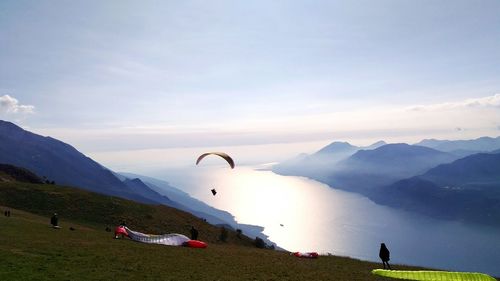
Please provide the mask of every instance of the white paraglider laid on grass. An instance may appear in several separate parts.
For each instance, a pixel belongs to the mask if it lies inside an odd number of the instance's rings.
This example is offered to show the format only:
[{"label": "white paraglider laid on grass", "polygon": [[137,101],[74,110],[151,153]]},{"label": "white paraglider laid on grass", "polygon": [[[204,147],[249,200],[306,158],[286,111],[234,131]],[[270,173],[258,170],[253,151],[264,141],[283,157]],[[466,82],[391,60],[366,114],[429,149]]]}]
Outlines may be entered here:
[{"label": "white paraglider laid on grass", "polygon": [[146,234],[139,232],[131,230],[125,226],[118,226],[115,230],[115,238],[119,238],[120,235],[129,237],[131,239],[138,242],[155,244],[159,244],[171,246],[182,246],[198,248],[207,248],[207,243],[197,240],[190,240],[187,236],[180,234],[175,233],[159,235]]}]

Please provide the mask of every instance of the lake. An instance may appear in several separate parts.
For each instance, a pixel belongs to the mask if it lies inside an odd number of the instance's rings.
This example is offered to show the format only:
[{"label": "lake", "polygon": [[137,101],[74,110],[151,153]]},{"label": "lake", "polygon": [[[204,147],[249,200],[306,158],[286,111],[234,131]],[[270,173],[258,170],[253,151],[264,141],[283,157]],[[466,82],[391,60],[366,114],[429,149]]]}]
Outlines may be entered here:
[{"label": "lake", "polygon": [[[391,262],[395,263],[424,266],[457,271],[475,271],[500,276],[500,228],[489,227],[435,219],[375,204],[364,196],[331,188],[323,184],[307,178],[277,175],[260,167],[237,167],[233,170],[223,166],[196,166],[165,174],[164,178],[178,188],[216,208],[232,213],[238,223],[257,225],[264,227],[263,233],[278,246],[290,251],[313,251],[374,261],[379,261],[378,254],[380,243],[385,242],[391,252]],[[213,188],[217,190],[216,197],[209,191]]]}]

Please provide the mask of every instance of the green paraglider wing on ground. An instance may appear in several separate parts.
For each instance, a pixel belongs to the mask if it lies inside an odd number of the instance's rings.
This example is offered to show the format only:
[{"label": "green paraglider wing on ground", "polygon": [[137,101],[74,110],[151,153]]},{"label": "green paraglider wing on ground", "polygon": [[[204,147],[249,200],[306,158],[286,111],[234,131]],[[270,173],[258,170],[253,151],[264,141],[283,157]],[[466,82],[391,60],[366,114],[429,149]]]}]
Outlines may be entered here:
[{"label": "green paraglider wing on ground", "polygon": [[376,275],[398,279],[410,280],[433,281],[495,281],[497,280],[488,275],[480,273],[460,272],[433,271],[408,271],[388,270],[376,269],[371,272]]}]

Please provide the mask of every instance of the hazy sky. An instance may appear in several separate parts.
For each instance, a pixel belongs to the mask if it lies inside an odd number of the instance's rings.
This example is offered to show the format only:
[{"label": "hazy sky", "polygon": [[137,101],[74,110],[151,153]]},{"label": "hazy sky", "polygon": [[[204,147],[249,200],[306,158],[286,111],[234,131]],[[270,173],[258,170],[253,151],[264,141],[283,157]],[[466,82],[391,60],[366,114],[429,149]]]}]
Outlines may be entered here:
[{"label": "hazy sky", "polygon": [[313,142],[340,140],[367,142],[375,140],[413,141],[430,137],[454,139],[478,137],[484,135],[497,136],[500,132],[500,0],[404,1],[121,1],[36,1],[2,0],[0,4],[0,119],[13,121],[32,131],[67,141],[86,153],[151,149]]}]

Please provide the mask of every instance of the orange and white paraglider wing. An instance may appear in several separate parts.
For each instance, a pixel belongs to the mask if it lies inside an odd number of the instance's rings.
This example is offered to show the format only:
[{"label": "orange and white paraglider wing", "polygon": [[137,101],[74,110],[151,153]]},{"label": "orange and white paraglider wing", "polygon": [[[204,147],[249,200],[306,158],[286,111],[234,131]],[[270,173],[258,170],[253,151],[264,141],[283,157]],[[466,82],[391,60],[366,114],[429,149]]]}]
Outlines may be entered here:
[{"label": "orange and white paraglider wing", "polygon": [[209,153],[205,153],[199,156],[196,162],[196,165],[198,165],[202,159],[209,155],[216,155],[221,157],[229,164],[232,169],[234,169],[235,165],[235,164],[232,158],[227,154],[223,152],[207,152]]}]

